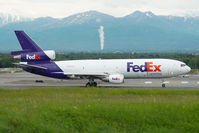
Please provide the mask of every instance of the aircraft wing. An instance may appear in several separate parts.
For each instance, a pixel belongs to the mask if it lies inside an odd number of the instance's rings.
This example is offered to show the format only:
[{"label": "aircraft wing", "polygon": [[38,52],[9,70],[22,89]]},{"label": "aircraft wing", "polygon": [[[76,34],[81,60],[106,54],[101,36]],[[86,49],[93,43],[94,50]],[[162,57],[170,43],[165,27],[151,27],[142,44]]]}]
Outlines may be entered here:
[{"label": "aircraft wing", "polygon": [[22,67],[26,67],[32,69],[45,70],[47,70],[47,68],[35,65],[33,65],[22,63],[12,63],[14,64]]}]

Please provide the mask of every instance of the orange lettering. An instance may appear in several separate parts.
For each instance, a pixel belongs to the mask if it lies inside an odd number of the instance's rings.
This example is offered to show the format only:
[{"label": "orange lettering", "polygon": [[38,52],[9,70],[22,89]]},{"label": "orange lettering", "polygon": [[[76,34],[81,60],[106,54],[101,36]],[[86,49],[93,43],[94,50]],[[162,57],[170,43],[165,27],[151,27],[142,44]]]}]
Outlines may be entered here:
[{"label": "orange lettering", "polygon": [[[147,62],[147,72],[153,72],[153,65],[150,65],[154,63],[150,62]],[[152,68],[152,69],[151,70],[151,68]]]}]

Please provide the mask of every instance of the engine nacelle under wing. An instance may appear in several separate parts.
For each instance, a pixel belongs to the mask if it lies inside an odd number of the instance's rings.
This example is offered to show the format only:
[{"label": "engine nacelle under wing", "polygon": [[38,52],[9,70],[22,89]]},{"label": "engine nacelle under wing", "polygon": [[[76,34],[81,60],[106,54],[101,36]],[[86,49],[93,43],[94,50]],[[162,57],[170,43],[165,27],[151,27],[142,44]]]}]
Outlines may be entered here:
[{"label": "engine nacelle under wing", "polygon": [[119,84],[124,83],[124,75],[122,74],[112,74],[107,77],[103,79],[103,81],[110,82],[110,83]]}]

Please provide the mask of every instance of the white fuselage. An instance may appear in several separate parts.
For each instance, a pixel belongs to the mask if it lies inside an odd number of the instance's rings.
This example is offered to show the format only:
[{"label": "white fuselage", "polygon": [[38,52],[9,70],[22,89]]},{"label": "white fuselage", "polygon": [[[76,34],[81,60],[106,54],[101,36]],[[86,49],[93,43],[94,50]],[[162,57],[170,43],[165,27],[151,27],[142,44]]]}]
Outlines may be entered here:
[{"label": "white fuselage", "polygon": [[161,78],[172,77],[185,74],[191,70],[188,66],[184,63],[180,61],[168,59],[102,59],[104,60],[98,59],[100,60],[81,60],[61,61],[56,61],[55,63],[61,68],[64,73],[72,73],[76,74],[80,73],[84,74],[88,73],[88,74],[92,73],[94,74],[103,73],[111,75],[112,74],[120,74],[124,75],[124,78]]}]

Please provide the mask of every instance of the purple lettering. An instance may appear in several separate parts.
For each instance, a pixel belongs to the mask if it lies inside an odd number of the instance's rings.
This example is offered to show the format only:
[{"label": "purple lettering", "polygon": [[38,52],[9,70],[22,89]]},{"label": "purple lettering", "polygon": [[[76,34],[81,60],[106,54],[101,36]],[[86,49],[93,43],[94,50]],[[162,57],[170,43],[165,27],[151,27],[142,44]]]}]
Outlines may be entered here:
[{"label": "purple lettering", "polygon": [[133,66],[130,66],[134,63],[132,62],[127,62],[127,72],[130,72],[130,68],[133,68]]},{"label": "purple lettering", "polygon": [[140,71],[143,72],[147,72],[147,62],[145,62],[145,65],[141,65],[140,67]]},{"label": "purple lettering", "polygon": [[134,65],[133,67],[133,71],[136,72],[137,72],[141,69],[140,68],[138,65]]}]

